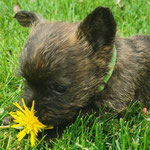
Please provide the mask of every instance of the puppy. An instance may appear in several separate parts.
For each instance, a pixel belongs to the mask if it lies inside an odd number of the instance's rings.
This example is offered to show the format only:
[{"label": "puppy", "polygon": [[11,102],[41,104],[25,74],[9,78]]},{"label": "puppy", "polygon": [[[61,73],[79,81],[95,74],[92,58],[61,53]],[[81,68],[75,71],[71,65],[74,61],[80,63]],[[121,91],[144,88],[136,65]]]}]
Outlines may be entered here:
[{"label": "puppy", "polygon": [[123,38],[116,35],[116,23],[112,14],[109,8],[102,7],[98,7],[86,17],[83,21],[76,23],[54,22],[45,21],[43,18],[34,13],[25,11],[21,11],[16,14],[15,17],[20,24],[25,27],[31,27],[32,29],[20,57],[20,67],[22,75],[25,79],[25,87],[24,94],[22,95],[28,107],[31,107],[32,101],[35,100],[35,109],[41,122],[47,125],[60,126],[65,125],[75,119],[79,111],[90,114],[96,112],[98,113],[99,107],[105,107],[106,112],[109,108],[110,109],[117,113],[126,109],[130,102],[140,99],[143,105],[149,105],[150,101],[150,36],[136,36],[128,38]]}]

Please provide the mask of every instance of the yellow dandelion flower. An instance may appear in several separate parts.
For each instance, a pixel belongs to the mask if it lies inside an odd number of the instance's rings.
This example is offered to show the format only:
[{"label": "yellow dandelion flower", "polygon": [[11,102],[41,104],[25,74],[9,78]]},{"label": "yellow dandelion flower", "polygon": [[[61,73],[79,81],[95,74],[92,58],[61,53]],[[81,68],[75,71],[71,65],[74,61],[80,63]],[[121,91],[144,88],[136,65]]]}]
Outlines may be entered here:
[{"label": "yellow dandelion flower", "polygon": [[[17,134],[18,141],[22,140],[26,134],[31,134],[31,146],[34,146],[35,145],[36,137],[39,131],[41,132],[43,128],[46,128],[46,126],[40,122],[36,116],[34,115],[35,113],[34,109],[34,105],[35,101],[33,101],[32,106],[30,111],[25,104],[24,99],[22,99],[22,101],[24,109],[16,102],[17,103],[14,103],[15,106],[21,110],[22,111],[10,112],[10,114],[14,119],[13,121],[17,123],[17,124],[12,125],[11,127],[16,128],[23,128],[23,130],[19,132],[18,136]],[[49,127],[48,128],[48,129],[52,129],[53,127],[51,126]]]}]

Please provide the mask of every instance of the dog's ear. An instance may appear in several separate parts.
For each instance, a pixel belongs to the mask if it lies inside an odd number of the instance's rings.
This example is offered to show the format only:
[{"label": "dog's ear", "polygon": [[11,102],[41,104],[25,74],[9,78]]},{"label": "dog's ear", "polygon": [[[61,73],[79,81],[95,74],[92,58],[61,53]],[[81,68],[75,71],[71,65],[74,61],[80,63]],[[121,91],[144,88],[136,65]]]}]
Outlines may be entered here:
[{"label": "dog's ear", "polygon": [[98,7],[90,14],[79,24],[78,33],[78,38],[80,39],[84,37],[86,37],[85,38],[94,48],[98,48],[102,46],[108,46],[112,44],[114,40],[116,32],[116,23],[112,14],[109,8],[102,7]]},{"label": "dog's ear", "polygon": [[32,27],[30,26],[35,25],[39,23],[42,19],[42,17],[41,17],[36,14],[32,12],[24,11],[20,11],[16,13],[14,17],[15,18],[16,18],[20,25],[24,26],[25,27]]}]

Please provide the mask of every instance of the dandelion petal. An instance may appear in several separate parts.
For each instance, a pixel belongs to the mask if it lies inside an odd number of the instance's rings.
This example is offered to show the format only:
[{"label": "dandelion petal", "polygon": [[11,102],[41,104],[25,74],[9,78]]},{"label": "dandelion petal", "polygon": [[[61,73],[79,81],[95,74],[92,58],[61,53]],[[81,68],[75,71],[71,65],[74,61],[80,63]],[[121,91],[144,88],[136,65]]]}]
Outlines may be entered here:
[{"label": "dandelion petal", "polygon": [[33,147],[35,144],[35,140],[36,136],[35,133],[31,132],[31,146]]},{"label": "dandelion petal", "polygon": [[22,111],[24,112],[23,108],[16,102],[17,103],[13,103],[14,105]]},{"label": "dandelion petal", "polygon": [[24,138],[24,137],[26,134],[26,130],[24,128],[23,130],[19,132],[17,136],[19,142],[20,141]]},{"label": "dandelion petal", "polygon": [[34,107],[35,101],[33,99],[31,110],[31,112],[34,112]]}]

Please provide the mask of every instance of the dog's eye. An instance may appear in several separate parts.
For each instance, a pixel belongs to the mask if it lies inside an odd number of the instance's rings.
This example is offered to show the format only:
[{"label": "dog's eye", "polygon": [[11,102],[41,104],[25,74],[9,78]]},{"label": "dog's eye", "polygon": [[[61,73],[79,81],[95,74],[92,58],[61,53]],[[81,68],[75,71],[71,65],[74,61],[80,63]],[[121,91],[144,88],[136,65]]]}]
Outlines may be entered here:
[{"label": "dog's eye", "polygon": [[53,91],[54,92],[57,94],[64,94],[67,89],[67,87],[65,86],[59,85],[55,85]]}]

